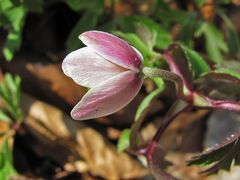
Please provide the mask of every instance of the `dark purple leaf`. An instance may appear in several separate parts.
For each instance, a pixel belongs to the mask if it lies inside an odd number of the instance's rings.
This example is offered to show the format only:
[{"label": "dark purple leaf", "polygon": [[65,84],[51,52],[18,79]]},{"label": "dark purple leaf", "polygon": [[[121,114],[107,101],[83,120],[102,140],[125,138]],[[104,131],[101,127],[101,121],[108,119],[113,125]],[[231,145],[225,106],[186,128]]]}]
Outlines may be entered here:
[{"label": "dark purple leaf", "polygon": [[169,65],[171,71],[175,73],[181,77],[184,84],[189,90],[191,90],[193,89],[192,78],[192,73],[189,62],[184,51],[179,44],[172,44],[166,49],[163,55],[163,56]]},{"label": "dark purple leaf", "polygon": [[[197,81],[196,82],[197,89],[198,89],[205,92],[206,93],[210,93],[213,89],[213,91],[218,92],[223,94],[228,95],[238,94],[240,91],[240,79],[239,79],[236,77],[229,74],[223,73],[213,72],[209,72],[211,73],[208,73],[203,76]],[[206,94],[204,95],[208,95],[210,94]]]},{"label": "dark purple leaf", "polygon": [[240,165],[240,138],[239,140],[240,135],[240,131],[239,131],[227,138],[225,141],[210,148],[206,151],[202,153],[197,156],[193,157],[193,159],[188,162],[188,165],[201,165],[205,166],[207,165],[214,164],[207,169],[201,172],[204,174],[210,174],[218,172],[221,169],[230,170],[232,162],[235,158],[234,164],[238,165],[239,163]]}]

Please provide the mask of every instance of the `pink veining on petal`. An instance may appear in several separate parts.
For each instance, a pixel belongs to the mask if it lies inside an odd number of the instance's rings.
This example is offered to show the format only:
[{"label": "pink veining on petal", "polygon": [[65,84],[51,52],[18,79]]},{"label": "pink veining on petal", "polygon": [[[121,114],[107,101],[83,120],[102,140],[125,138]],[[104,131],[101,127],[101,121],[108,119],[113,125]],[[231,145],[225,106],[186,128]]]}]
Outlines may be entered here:
[{"label": "pink veining on petal", "polygon": [[102,83],[88,91],[78,104],[75,106],[71,113],[72,119],[81,120],[85,120],[99,117],[108,115],[113,113],[119,110],[129,103],[136,95],[139,91],[144,80],[139,76],[139,74],[132,71],[128,70]]},{"label": "pink veining on petal", "polygon": [[79,49],[70,53],[64,60],[62,64],[62,68],[64,73],[69,76],[77,83],[83,86],[87,87],[92,88],[102,82],[107,80],[120,73],[127,70],[120,66],[108,61],[99,55],[94,52],[93,50],[88,47],[84,47],[84,48]]},{"label": "pink veining on petal", "polygon": [[80,40],[86,45],[94,50],[102,56],[108,60],[121,66],[125,68],[133,70],[138,71],[138,70],[142,64],[142,58],[128,43],[113,35],[108,33],[97,31],[89,31],[84,33],[79,36]]}]

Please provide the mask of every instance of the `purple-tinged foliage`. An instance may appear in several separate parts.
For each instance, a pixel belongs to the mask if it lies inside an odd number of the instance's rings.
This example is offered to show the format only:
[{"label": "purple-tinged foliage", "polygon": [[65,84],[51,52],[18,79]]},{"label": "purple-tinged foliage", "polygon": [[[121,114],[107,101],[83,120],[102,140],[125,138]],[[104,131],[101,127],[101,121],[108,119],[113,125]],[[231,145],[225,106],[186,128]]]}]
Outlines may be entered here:
[{"label": "purple-tinged foliage", "polygon": [[211,165],[210,167],[200,173],[206,174],[210,174],[215,173],[220,169],[230,170],[232,163],[233,159],[235,165],[240,165],[240,155],[239,150],[240,152],[240,144],[239,140],[240,136],[240,131],[239,131],[229,137],[224,141],[220,144],[216,144],[215,146],[209,148],[204,152],[194,157],[193,158],[193,159],[188,162],[188,165],[202,165],[206,166],[207,165]]},{"label": "purple-tinged foliage", "polygon": [[[228,95],[226,91],[226,87],[233,87],[231,94],[237,94],[240,87],[240,76],[238,72],[234,72],[230,70],[219,71],[219,69],[211,70],[202,57],[195,52],[179,44],[172,44],[165,50],[162,56],[168,64],[171,71],[147,67],[142,67],[142,56],[137,50],[124,41],[117,37],[107,33],[98,31],[89,31],[79,35],[82,42],[87,46],[71,53],[66,57],[63,63],[63,69],[66,75],[72,77],[74,81],[81,85],[91,88],[90,90],[74,108],[71,113],[72,117],[79,120],[89,119],[107,115],[116,112],[133,99],[139,91],[143,81],[143,74],[149,78],[158,77],[174,83],[177,91],[178,99],[175,104],[171,107],[161,125],[147,147],[139,134],[140,129],[147,111],[154,100],[163,89],[158,89],[149,94],[140,106],[130,133],[130,147],[138,154],[144,155],[147,159],[150,168],[156,178],[175,179],[163,171],[156,160],[155,155],[158,151],[157,146],[159,140],[166,129],[170,124],[178,115],[187,110],[192,108],[211,109],[224,109],[234,111],[240,111],[240,102],[210,96],[212,90]],[[194,158],[189,164],[202,164],[206,165],[217,162],[203,173],[209,173],[216,172],[218,168],[229,169],[233,159],[235,159],[236,164],[240,164],[240,155],[238,152],[240,145],[239,141],[240,131],[223,143],[200,155]],[[224,81],[224,87],[218,85]],[[207,83],[207,87],[202,84]]]},{"label": "purple-tinged foliage", "polygon": [[[208,93],[212,90],[221,92],[222,94],[231,95],[239,93],[240,83],[240,74],[235,71],[228,70],[220,71],[218,69],[207,72],[197,80],[198,86],[194,86],[194,89],[190,89],[191,79],[189,69],[189,65],[187,62],[187,57],[184,58],[183,54],[184,50],[179,45],[175,44],[169,48],[165,51],[164,56],[169,65],[171,70],[181,77],[182,81],[188,92],[183,92],[184,96],[189,96],[190,101],[188,101],[190,107],[208,108],[217,109],[224,109],[232,111],[240,111],[240,102],[235,101],[231,100],[222,100],[213,98],[207,95],[211,94],[203,94],[206,90],[204,89],[208,88]],[[240,152],[239,154],[240,146],[239,139],[240,135],[240,131],[227,138],[223,143],[219,144],[189,161],[188,165],[208,165],[214,163],[211,167],[201,173],[210,174],[216,172],[220,169],[224,169],[229,170],[231,166],[233,159],[235,159],[235,164],[240,164]],[[186,67],[181,67],[185,65]],[[185,101],[187,98],[184,98]]]}]

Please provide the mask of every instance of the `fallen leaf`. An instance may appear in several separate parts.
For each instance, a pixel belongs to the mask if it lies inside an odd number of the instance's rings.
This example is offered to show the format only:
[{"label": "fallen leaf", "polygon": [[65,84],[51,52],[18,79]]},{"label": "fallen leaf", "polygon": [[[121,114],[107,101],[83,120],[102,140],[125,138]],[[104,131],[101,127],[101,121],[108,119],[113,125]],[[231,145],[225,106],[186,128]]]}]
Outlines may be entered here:
[{"label": "fallen leaf", "polygon": [[45,101],[51,104],[53,104],[61,108],[66,110],[70,110],[81,98],[85,94],[86,90],[85,88],[77,84],[70,78],[65,75],[64,74],[61,69],[60,64],[56,64],[36,63],[37,62],[48,62],[48,58],[42,58],[30,53],[25,55],[19,55],[15,57],[15,60],[8,63],[4,61],[0,61],[0,65],[3,71],[4,72],[8,72],[13,74],[17,74],[21,77],[22,81],[22,89],[33,96]]},{"label": "fallen leaf", "polygon": [[96,176],[104,177],[107,179],[128,179],[140,177],[146,175],[147,171],[142,168],[136,161],[131,160],[127,154],[123,153],[118,153],[113,145],[107,143],[103,137],[99,133],[92,129],[87,127],[77,132],[77,139],[80,145],[80,153],[84,158],[88,165],[91,173]]},{"label": "fallen leaf", "polygon": [[42,80],[46,81],[50,84],[51,90],[55,92],[61,97],[69,104],[71,105],[75,105],[81,98],[86,92],[86,89],[77,84],[71,79],[65,75],[63,73],[61,69],[60,65],[48,64],[50,65],[32,64],[27,64],[27,67],[28,71],[38,78]]},{"label": "fallen leaf", "polygon": [[129,179],[142,177],[149,172],[138,162],[125,153],[118,153],[114,145],[109,142],[98,132],[92,128],[86,126],[84,122],[74,121],[67,115],[61,112],[60,110],[53,106],[40,101],[36,101],[28,96],[23,95],[24,102],[23,103],[24,110],[27,115],[26,120],[24,123],[25,129],[34,137],[26,136],[28,139],[28,143],[40,157],[47,157],[61,165],[64,168],[81,173],[89,173],[94,176],[101,177],[105,179]]},{"label": "fallen leaf", "polygon": [[167,170],[170,174],[180,179],[189,180],[207,180],[208,178],[209,177],[205,177],[199,174],[200,168],[196,167],[188,167],[185,162],[189,159],[190,159],[193,154],[189,153],[180,153],[172,152],[167,154],[166,159],[167,160],[171,162],[172,162],[172,166],[169,166]]}]

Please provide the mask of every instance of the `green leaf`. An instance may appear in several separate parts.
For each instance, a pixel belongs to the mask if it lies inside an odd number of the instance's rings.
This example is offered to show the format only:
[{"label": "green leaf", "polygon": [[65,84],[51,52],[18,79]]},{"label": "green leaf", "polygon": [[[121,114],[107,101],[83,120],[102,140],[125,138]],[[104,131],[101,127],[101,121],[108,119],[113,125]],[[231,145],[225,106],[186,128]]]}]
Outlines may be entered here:
[{"label": "green leaf", "polygon": [[158,14],[159,10],[165,9],[166,10],[170,10],[168,2],[161,0],[155,0],[157,1],[153,1],[155,2],[151,8],[152,14]]},{"label": "green leaf", "polygon": [[15,81],[12,75],[8,73],[6,73],[4,77],[4,83],[6,83],[8,85],[9,89],[11,92],[15,93],[17,89],[15,82]]},{"label": "green leaf", "polygon": [[4,106],[6,106],[7,111],[17,120],[21,120],[22,118],[22,112],[20,106],[20,78],[19,76],[15,76],[15,77],[8,73],[6,73],[2,82],[0,82],[0,95],[2,99],[4,102]]},{"label": "green leaf", "polygon": [[240,39],[237,32],[233,29],[230,29],[230,27],[227,31],[227,41],[230,53],[233,54],[237,54],[239,52],[240,48]]},{"label": "green leaf", "polygon": [[91,1],[82,0],[82,2],[79,2],[79,0],[63,0],[71,9],[75,11],[79,11],[81,9],[88,6],[88,3],[86,3]]},{"label": "green leaf", "polygon": [[20,76],[16,75],[15,78],[15,84],[17,88],[16,89],[15,98],[19,107],[20,107],[20,102],[21,96],[20,98],[21,88],[21,80]]},{"label": "green leaf", "polygon": [[0,178],[2,180],[6,180],[10,179],[10,177],[17,174],[17,173],[13,165],[13,154],[12,150],[9,146],[9,142],[8,139],[7,139],[4,144],[0,147]]},{"label": "green leaf", "polygon": [[7,123],[11,123],[11,119],[5,114],[5,112],[0,109],[0,121],[3,121]]},{"label": "green leaf", "polygon": [[61,0],[63,1],[72,9],[75,11],[85,10],[83,14],[69,35],[66,42],[66,45],[68,52],[72,51],[80,47],[81,43],[81,42],[78,38],[79,35],[83,32],[88,30],[95,29],[96,24],[99,17],[103,12],[104,8],[104,1],[102,0],[95,1],[83,0],[82,1],[76,0]]},{"label": "green leaf", "polygon": [[162,22],[163,20],[163,23],[167,23],[168,24],[176,22],[181,23],[188,17],[188,14],[189,12],[182,10],[177,10],[165,9],[161,9],[161,11],[160,9],[156,15]]},{"label": "green leaf", "polygon": [[210,71],[210,67],[209,66],[203,58],[195,51],[185,46],[181,45],[181,46],[183,49],[191,65],[190,65],[193,72],[193,77],[196,78],[197,78],[202,74]]},{"label": "green leaf", "polygon": [[98,17],[101,13],[102,11],[98,9],[99,10],[93,11],[86,11],[79,20],[76,24],[75,26],[69,35],[66,42],[67,51],[70,52],[80,47],[81,43],[81,42],[78,38],[79,35],[83,32],[89,30],[94,29],[97,23]]},{"label": "green leaf", "polygon": [[194,34],[195,39],[196,38],[200,38],[201,36],[202,35],[203,35],[205,27],[205,22],[204,24],[201,20],[198,27],[197,26],[195,31]]},{"label": "green leaf", "polygon": [[[165,29],[158,23],[147,17],[141,16],[125,16],[117,19],[116,22],[120,27],[122,31],[134,33],[137,33],[141,40],[146,44],[145,46],[149,48],[151,51],[153,46],[161,49],[166,48],[172,41],[170,33]],[[151,34],[151,38],[147,40],[149,41],[147,42],[152,41],[151,43],[146,43],[144,35],[139,32],[139,28],[148,28],[148,30]],[[148,45],[151,44],[150,46]]]},{"label": "green leaf", "polygon": [[118,141],[117,148],[118,152],[122,152],[123,151],[127,148],[129,147],[130,143],[130,129],[124,129],[121,133],[120,137]]},{"label": "green leaf", "polygon": [[141,103],[140,104],[137,110],[135,117],[135,121],[131,128],[130,140],[130,144],[132,148],[136,148],[140,146],[141,146],[141,141],[139,135],[139,130],[149,109],[151,108],[151,106],[153,103],[157,98],[160,93],[164,90],[164,86],[162,87],[157,89],[153,91],[145,97]]},{"label": "green leaf", "polygon": [[200,21],[196,13],[192,12],[194,13],[189,13],[185,20],[181,23],[180,35],[179,40],[187,46],[189,47],[193,47],[194,45],[194,34],[199,27],[201,22]]},{"label": "green leaf", "polygon": [[21,29],[23,25],[25,16],[26,14],[26,8],[23,6],[19,6],[12,8],[6,11],[4,15],[6,16],[8,20],[11,24],[14,31],[18,31],[18,33]]},{"label": "green leaf", "polygon": [[5,20],[8,22],[5,22],[4,27],[9,31],[8,34],[6,42],[3,48],[3,53],[5,57],[8,61],[12,60],[13,57],[15,52],[20,48],[21,42],[21,33],[25,18],[27,12],[25,7],[23,6],[15,6],[17,7],[10,8],[3,12],[3,17],[8,20]]},{"label": "green leaf", "polygon": [[151,31],[150,30],[146,25],[139,23],[137,23],[136,26],[136,33],[140,38],[146,46],[148,49],[153,50],[153,48],[156,42],[156,33]]},{"label": "green leaf", "polygon": [[164,88],[159,88],[153,91],[147,96],[144,99],[140,104],[137,110],[135,117],[135,121],[137,121],[142,117],[144,113],[150,105],[155,98],[157,98],[158,95],[162,92]]},{"label": "green leaf", "polygon": [[163,89],[161,90],[163,91],[165,87],[165,83],[163,79],[161,78],[156,78],[158,77],[155,78],[151,78],[156,85],[159,89]]},{"label": "green leaf", "polygon": [[229,49],[229,52],[234,55],[238,53],[240,49],[240,39],[238,34],[234,26],[231,21],[225,14],[226,13],[220,12],[219,13],[220,15],[224,21],[227,26],[227,31],[226,33],[227,37],[227,41]]},{"label": "green leaf", "polygon": [[139,23],[140,23],[148,27],[151,32],[152,32],[153,36],[156,36],[155,43],[154,42],[154,47],[156,47],[162,49],[166,48],[172,41],[171,37],[169,32],[165,29],[158,23],[157,23],[151,19],[147,17],[143,17],[139,16],[137,18]]},{"label": "green leaf", "polygon": [[222,52],[228,52],[228,48],[226,43],[224,40],[222,32],[217,29],[217,27],[210,23],[205,23],[204,26],[203,31],[206,41],[206,50],[209,56],[212,60],[213,62],[218,63],[219,63],[223,61],[223,56]]},{"label": "green leaf", "polygon": [[217,3],[220,4],[228,4],[232,3],[232,0],[218,0]]},{"label": "green leaf", "polygon": [[13,2],[12,4],[11,0],[1,0],[0,3],[0,11],[1,13],[5,11],[13,6]]},{"label": "green leaf", "polygon": [[214,71],[214,72],[226,74],[230,75],[236,78],[240,79],[240,73],[232,70],[230,69],[222,68],[220,68]]},{"label": "green leaf", "polygon": [[130,32],[134,33],[136,28],[136,22],[138,21],[136,16],[119,16],[121,17],[117,17],[115,21],[118,27],[119,26],[121,30],[122,31],[126,32]]},{"label": "green leaf", "polygon": [[10,95],[11,95],[9,92],[7,85],[7,84],[4,83],[4,81],[2,82],[0,82],[0,97],[6,102],[4,103],[8,102],[6,103],[11,103]]},{"label": "green leaf", "polygon": [[225,61],[220,64],[216,65],[214,72],[220,73],[227,74],[236,78],[240,79],[240,62],[236,61]]},{"label": "green leaf", "polygon": [[98,11],[100,7],[101,8],[102,8],[104,4],[103,0],[96,0],[98,1],[92,0],[80,0],[82,1],[76,0],[61,0],[64,2],[74,11],[79,11],[85,9],[87,9],[89,11]]},{"label": "green leaf", "polygon": [[11,94],[12,95],[11,100],[13,106],[17,108],[18,106],[19,108],[19,99],[20,101],[19,93],[20,81],[20,77],[18,76],[13,77],[11,74],[7,73],[6,73],[4,77],[4,83],[7,84],[9,91]]},{"label": "green leaf", "polygon": [[207,3],[208,0],[195,0],[195,1],[199,7],[200,7],[206,3]]}]

